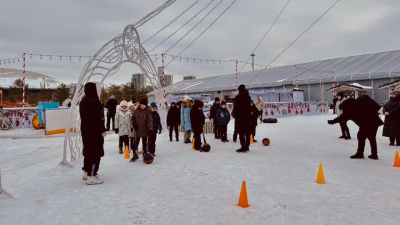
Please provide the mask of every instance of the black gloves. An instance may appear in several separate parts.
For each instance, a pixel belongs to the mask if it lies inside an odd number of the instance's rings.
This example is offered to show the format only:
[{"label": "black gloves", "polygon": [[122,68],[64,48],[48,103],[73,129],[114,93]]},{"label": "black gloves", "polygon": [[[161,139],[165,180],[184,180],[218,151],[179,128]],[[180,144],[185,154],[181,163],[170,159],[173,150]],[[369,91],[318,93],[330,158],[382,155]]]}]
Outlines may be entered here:
[{"label": "black gloves", "polygon": [[115,130],[116,135],[117,134],[119,133],[119,129],[117,127]]},{"label": "black gloves", "polygon": [[328,120],[328,124],[332,125],[335,124],[333,120]]}]

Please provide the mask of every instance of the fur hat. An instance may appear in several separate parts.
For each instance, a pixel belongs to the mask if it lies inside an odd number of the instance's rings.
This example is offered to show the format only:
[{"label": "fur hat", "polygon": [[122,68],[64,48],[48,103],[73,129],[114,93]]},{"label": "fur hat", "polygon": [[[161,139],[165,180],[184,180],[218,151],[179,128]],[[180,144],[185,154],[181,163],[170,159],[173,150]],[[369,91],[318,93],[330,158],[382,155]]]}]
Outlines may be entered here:
[{"label": "fur hat", "polygon": [[391,91],[393,92],[389,93],[397,96],[400,96],[400,91],[394,90],[396,91]]},{"label": "fur hat", "polygon": [[157,103],[153,102],[149,105],[153,108],[157,108],[155,109],[159,108],[157,107]]},{"label": "fur hat", "polygon": [[140,104],[146,105],[147,107],[148,103],[148,100],[145,98],[143,98],[140,102]]},{"label": "fur hat", "polygon": [[132,102],[128,102],[128,108],[132,106],[134,106],[134,104]]},{"label": "fur hat", "polygon": [[191,100],[191,98],[187,95],[184,96],[184,101]]},{"label": "fur hat", "polygon": [[216,97],[215,100],[215,102],[219,101],[218,102],[220,101],[219,97]]},{"label": "fur hat", "polygon": [[122,107],[123,106],[127,106],[128,108],[128,101],[127,103],[124,99],[122,102],[121,100],[120,106]]}]

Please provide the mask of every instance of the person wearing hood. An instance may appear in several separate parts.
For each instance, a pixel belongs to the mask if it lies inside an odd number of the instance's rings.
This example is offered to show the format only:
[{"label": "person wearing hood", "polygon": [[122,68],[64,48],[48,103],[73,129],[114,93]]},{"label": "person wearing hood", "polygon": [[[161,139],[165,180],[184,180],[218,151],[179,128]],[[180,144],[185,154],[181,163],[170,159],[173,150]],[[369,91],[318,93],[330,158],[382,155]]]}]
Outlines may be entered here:
[{"label": "person wearing hood", "polygon": [[106,135],[106,129],[104,126],[104,110],[98,96],[96,84],[91,82],[85,84],[84,91],[85,91],[85,95],[79,104],[79,110],[81,121],[81,131],[83,147],[84,165],[82,169],[84,170],[83,180],[86,180],[86,184],[90,185],[94,185],[103,183],[104,181],[100,179],[97,173],[98,172],[101,158],[104,156],[104,138]]},{"label": "person wearing hood", "polygon": [[162,129],[161,119],[159,113],[157,112],[158,108],[157,104],[156,102],[152,102],[150,105],[152,109],[152,114],[151,112],[152,117],[153,125],[152,133],[149,138],[149,153],[155,156],[156,147],[157,131],[159,135],[160,133],[161,135]]},{"label": "person wearing hood", "polygon": [[176,141],[179,142],[179,136],[178,127],[179,127],[181,123],[180,112],[175,103],[176,102],[172,102],[170,106],[170,108],[167,115],[167,127],[169,127],[169,134],[170,140],[172,143],[173,139],[172,136],[174,129],[175,131]]},{"label": "person wearing hood", "polygon": [[115,99],[114,95],[111,95],[109,100],[107,102],[105,108],[107,108],[107,121],[106,128],[107,126],[107,131],[110,131],[110,120],[112,120],[112,130],[115,130],[115,122],[116,108],[118,104],[117,100]]},{"label": "person wearing hood", "polygon": [[[338,137],[341,139],[343,139],[347,140],[351,139],[351,138],[348,126],[347,125],[347,121],[344,121],[340,122],[341,132],[342,130],[342,136]],[[343,92],[339,92],[337,95],[337,100],[335,105],[336,109],[335,110],[338,117],[341,115],[341,112],[339,108],[340,106],[346,99]]]},{"label": "person wearing hood", "polygon": [[256,139],[255,141],[256,129],[258,125],[259,111],[255,104],[253,100],[251,100],[251,119],[250,124],[251,122],[251,127],[250,132],[253,138],[253,141],[256,142],[258,141]]},{"label": "person wearing hood", "polygon": [[179,111],[181,109],[182,101],[183,103],[182,98],[179,98],[178,102],[176,103],[176,107]]},{"label": "person wearing hood", "polygon": [[383,131],[383,136],[388,137],[389,137],[390,144],[388,144],[392,146],[395,145],[395,140],[396,142],[396,146],[400,146],[400,91],[392,91],[390,94],[390,99],[383,107],[383,113],[385,116]]},{"label": "person wearing hood", "polygon": [[[115,119],[117,127],[114,132],[119,135],[119,154],[123,154],[124,150],[127,146],[129,149],[129,135],[131,135],[132,130],[131,132],[132,124],[131,119],[132,115],[130,110],[128,108],[128,102],[127,102],[123,100],[120,104],[116,114]],[[123,148],[123,145],[125,145],[125,148]]]},{"label": "person wearing hood", "polygon": [[258,116],[262,122],[262,120],[263,111],[265,104],[261,96],[259,96],[256,103],[255,104],[256,107],[258,111]]},{"label": "person wearing hood", "polygon": [[185,96],[185,100],[186,101],[182,102],[181,113],[181,119],[182,129],[184,133],[184,143],[191,143],[191,141],[190,139],[192,130],[190,113],[192,106],[191,100],[189,96]]},{"label": "person wearing hood", "polygon": [[213,120],[213,124],[215,139],[221,139],[220,123],[218,121],[217,116],[217,112],[220,108],[221,106],[219,97],[216,97],[214,102],[212,106],[210,111],[210,115],[209,118]]},{"label": "person wearing hood", "polygon": [[222,100],[221,107],[217,112],[216,115],[216,119],[220,126],[220,132],[221,136],[220,137],[222,142],[229,142],[229,140],[227,138],[227,127],[230,121],[231,117],[229,110],[226,107],[226,102]]},{"label": "person wearing hood", "polygon": [[376,136],[377,132],[379,126],[383,125],[383,121],[379,118],[378,111],[381,107],[380,105],[373,100],[367,95],[362,95],[356,100],[352,98],[348,99],[340,104],[339,109],[342,112],[340,116],[333,120],[328,120],[328,124],[332,124],[339,123],[345,121],[352,120],[355,124],[359,126],[359,130],[357,135],[358,143],[357,153],[349,158],[356,159],[364,159],[364,154],[365,142],[367,138],[370,142],[371,148],[371,155],[367,157],[378,161]]},{"label": "person wearing hood", "polygon": [[195,140],[194,146],[195,150],[201,150],[202,143],[201,140],[201,133],[203,133],[203,127],[205,123],[205,117],[203,111],[203,106],[204,106],[203,102],[199,100],[195,100],[192,108],[190,112],[191,124],[192,130],[193,128],[194,135],[193,137]]},{"label": "person wearing hood", "polygon": [[249,94],[248,90],[245,89],[245,85],[241,84],[238,89],[239,93],[235,98],[234,103],[234,107],[235,125],[235,129],[238,133],[240,138],[241,148],[236,151],[238,152],[248,152],[250,144],[251,127],[251,123],[248,122],[251,118],[251,98]]},{"label": "person wearing hood", "polygon": [[[140,140],[142,140],[142,150],[143,152],[147,152],[147,148],[148,138],[152,135],[153,131],[153,125],[152,114],[151,116],[152,111],[150,107],[148,105],[148,100],[144,97],[140,102],[140,104],[136,110],[134,112],[132,116],[132,125],[135,131],[136,141],[136,149],[138,149],[138,145],[140,144]],[[135,161],[136,157],[131,159],[131,161]]]}]

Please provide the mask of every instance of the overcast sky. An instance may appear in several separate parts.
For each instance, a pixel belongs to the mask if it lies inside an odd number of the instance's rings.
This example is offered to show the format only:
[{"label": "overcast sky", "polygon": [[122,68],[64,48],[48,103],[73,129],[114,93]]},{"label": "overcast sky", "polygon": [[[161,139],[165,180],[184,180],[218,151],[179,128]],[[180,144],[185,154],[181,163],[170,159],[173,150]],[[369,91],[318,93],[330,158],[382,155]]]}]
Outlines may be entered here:
[{"label": "overcast sky", "polygon": [[[163,3],[166,0],[63,0],[30,0],[1,1],[0,14],[0,59],[18,55],[24,52],[57,55],[94,55],[101,46],[123,31],[126,25],[134,23]],[[399,50],[400,40],[400,0],[342,0],[272,65],[285,65],[355,55],[395,50]],[[213,59],[235,59],[245,61],[286,3],[286,0],[237,0],[230,10],[225,13],[207,32],[181,55],[185,57]],[[337,0],[292,0],[256,52],[255,63],[268,64],[301,33]],[[76,82],[86,61],[53,58],[53,60],[27,57],[26,69],[48,75],[67,83]],[[181,81],[183,76],[192,75],[201,77],[235,73],[235,62],[210,64],[183,60],[176,60],[166,68],[166,74],[174,74],[174,82]],[[142,42],[154,34],[190,6],[196,0],[177,0],[174,4],[138,29]],[[175,56],[192,41],[230,5],[233,0],[225,0],[183,40],[167,53]],[[185,23],[212,0],[200,0],[197,4],[175,22],[143,46],[149,51]],[[187,32],[221,0],[215,0],[209,7],[150,54],[163,53]],[[124,83],[129,81],[132,74],[140,71],[137,67],[130,65],[123,65],[119,73],[110,78],[105,83]],[[5,64],[0,67],[22,69],[22,64]],[[251,66],[246,66],[243,71],[251,70]],[[155,66],[161,66],[161,61],[156,61]]]}]

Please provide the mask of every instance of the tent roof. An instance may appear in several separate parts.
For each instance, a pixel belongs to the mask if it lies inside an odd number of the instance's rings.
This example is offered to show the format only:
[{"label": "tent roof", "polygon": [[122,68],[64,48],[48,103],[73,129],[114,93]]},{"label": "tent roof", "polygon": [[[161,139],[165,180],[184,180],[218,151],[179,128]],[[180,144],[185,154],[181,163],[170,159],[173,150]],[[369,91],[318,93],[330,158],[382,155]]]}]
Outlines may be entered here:
[{"label": "tent roof", "polygon": [[[318,84],[321,82],[332,82],[332,75],[335,82],[343,82],[359,80],[384,78],[387,77],[400,77],[400,50],[392,51],[331,59],[305,63],[297,64],[298,84]],[[243,72],[238,75],[238,84],[245,84],[247,88],[261,88],[282,86],[282,84],[289,85],[295,84],[296,74],[296,65],[287,65],[289,66],[274,67],[263,70],[259,70]],[[166,87],[166,93],[184,93],[227,90],[235,90],[236,81],[235,79],[236,75],[234,74],[221,75],[191,80],[185,80]]]},{"label": "tent roof", "polygon": [[[25,82],[29,87],[34,88],[39,88],[41,87],[41,83],[43,80],[43,78],[45,78],[46,86],[46,88],[57,88],[59,82],[52,77],[40,73],[29,71],[25,71]],[[13,85],[14,81],[19,78],[23,79],[23,72],[22,70],[6,68],[0,68],[0,87],[7,88],[8,88]]]}]

